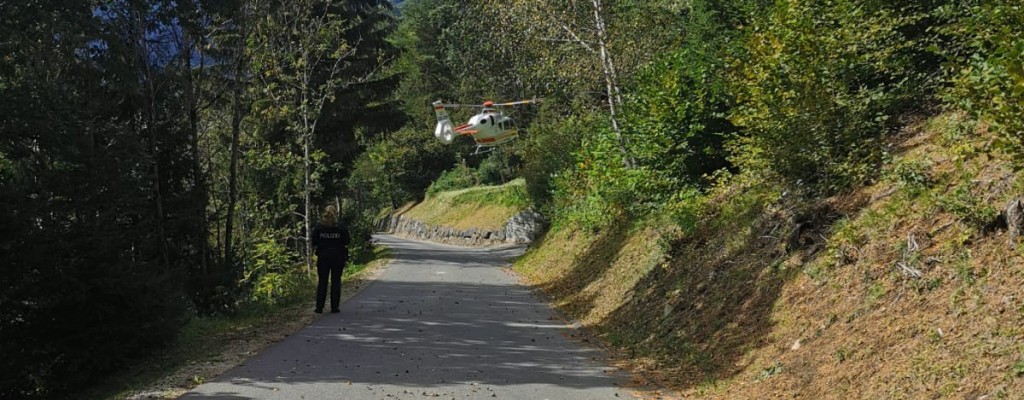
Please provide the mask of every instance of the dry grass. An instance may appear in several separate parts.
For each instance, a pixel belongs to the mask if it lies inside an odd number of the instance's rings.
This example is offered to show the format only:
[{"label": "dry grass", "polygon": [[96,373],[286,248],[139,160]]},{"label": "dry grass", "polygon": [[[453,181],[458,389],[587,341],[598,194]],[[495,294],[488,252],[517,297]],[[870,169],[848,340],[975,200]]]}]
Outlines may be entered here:
[{"label": "dry grass", "polygon": [[972,128],[958,115],[946,115],[911,126],[897,142],[898,153],[879,183],[833,198],[814,201],[781,200],[772,189],[725,187],[715,192],[698,231],[686,237],[665,229],[620,227],[585,236],[568,229],[552,233],[517,265],[517,270],[550,294],[561,308],[603,337],[636,373],[638,383],[673,389],[650,396],[694,398],[955,398],[976,399],[1019,398],[1024,391],[1024,259],[1020,248],[1008,249],[1005,232],[991,229],[992,211],[1024,192],[1024,179],[1011,170],[1007,159],[988,150],[989,138],[984,126]]},{"label": "dry grass", "polygon": [[[558,299],[557,306],[567,310],[582,323],[589,326],[597,324],[606,319],[628,294],[629,290],[652,269],[666,262],[667,243],[659,243],[658,238],[669,236],[667,232],[661,232],[653,226],[640,228],[635,232],[628,232],[629,224],[617,224],[616,228],[584,237],[582,233],[570,230],[553,231],[545,240],[545,245],[529,253],[517,263],[519,272],[531,282],[543,282],[541,288]],[[564,267],[569,265],[580,266],[567,273]]]},{"label": "dry grass", "polygon": [[520,179],[498,186],[483,186],[447,192],[438,193],[411,207],[404,207],[396,213],[434,226],[444,226],[462,230],[473,228],[488,230],[502,229],[511,217],[529,206],[528,198],[525,192],[525,182]]}]

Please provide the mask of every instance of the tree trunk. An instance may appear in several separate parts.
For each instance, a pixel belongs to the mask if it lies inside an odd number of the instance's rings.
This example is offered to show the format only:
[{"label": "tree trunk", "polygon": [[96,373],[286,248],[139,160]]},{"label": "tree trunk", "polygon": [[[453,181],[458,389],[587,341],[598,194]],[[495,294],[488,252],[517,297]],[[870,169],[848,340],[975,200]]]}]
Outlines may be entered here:
[{"label": "tree trunk", "polygon": [[[199,140],[199,109],[196,77],[191,65],[192,51],[195,47],[195,43],[190,39],[187,32],[182,32],[181,54],[186,81],[185,96],[189,121],[189,132],[192,149],[192,173],[194,189],[194,201],[196,225],[196,240],[199,247],[201,270],[203,275],[208,274],[208,249],[209,229],[206,216],[206,211],[208,203],[207,191],[205,178],[200,161]],[[203,66],[201,60],[200,74]]]},{"label": "tree trunk", "polygon": [[627,147],[618,121],[617,110],[617,106],[622,104],[616,68],[612,57],[607,48],[607,34],[605,22],[602,15],[602,6],[600,0],[592,0],[594,8],[595,30],[597,34],[599,55],[601,60],[603,73],[605,78],[607,95],[610,114],[610,118],[620,152],[622,153],[624,166],[628,169],[636,168],[636,162],[630,154]]},{"label": "tree trunk", "polygon": [[312,138],[312,132],[305,133],[304,148],[304,179],[305,183],[304,192],[304,202],[305,208],[304,212],[305,232],[306,241],[305,245],[306,253],[306,272],[309,273],[312,271],[312,226],[311,197],[312,193],[311,182],[311,169],[310,150]]},{"label": "tree trunk", "polygon": [[245,73],[247,62],[245,46],[247,46],[250,30],[251,13],[250,4],[246,2],[241,5],[239,17],[240,37],[236,45],[235,54],[234,76],[232,82],[232,108],[230,154],[227,211],[225,222],[224,243],[224,258],[226,267],[230,269],[234,268],[235,249],[233,245],[234,238],[236,209],[238,201],[238,185],[240,150],[241,123],[248,112],[248,106],[243,106],[243,95],[246,82],[243,78]]},{"label": "tree trunk", "polygon": [[224,254],[226,268],[233,268],[234,257],[233,248],[234,220],[238,193],[238,167],[240,148],[240,127],[243,116],[241,101],[242,92],[241,87],[241,63],[239,62],[235,72],[236,73],[233,91],[233,102],[232,109],[230,155],[227,212],[225,224]]},{"label": "tree trunk", "polygon": [[160,257],[164,268],[170,269],[169,254],[164,216],[164,201],[161,186],[161,175],[159,165],[159,152],[156,135],[157,112],[155,83],[148,57],[149,52],[144,33],[145,25],[142,12],[136,12],[134,31],[137,61],[143,73],[147,98],[145,122],[145,131],[147,132],[153,179],[152,188],[155,205],[155,216],[159,245]]},{"label": "tree trunk", "polygon": [[[303,71],[302,87],[300,96],[301,102],[300,106],[303,130],[303,162],[304,184],[304,215],[303,215],[305,231],[305,250],[306,272],[311,274],[312,268],[312,223],[311,198],[312,194],[311,169],[311,150],[314,126],[311,125],[310,118],[309,88],[311,84],[311,75],[308,70],[309,62],[306,62],[307,70]],[[307,60],[309,59],[308,53],[303,52],[303,58]]]}]

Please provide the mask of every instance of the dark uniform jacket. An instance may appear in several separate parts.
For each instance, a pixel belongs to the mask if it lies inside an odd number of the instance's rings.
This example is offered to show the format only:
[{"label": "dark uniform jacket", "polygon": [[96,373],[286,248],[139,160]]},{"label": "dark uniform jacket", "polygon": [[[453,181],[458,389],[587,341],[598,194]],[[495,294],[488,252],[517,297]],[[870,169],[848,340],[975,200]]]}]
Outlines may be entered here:
[{"label": "dark uniform jacket", "polygon": [[346,260],[348,255],[347,252],[350,239],[348,231],[340,222],[339,225],[334,227],[330,226],[318,226],[314,229],[313,236],[313,244],[318,258],[318,262],[342,262]]}]

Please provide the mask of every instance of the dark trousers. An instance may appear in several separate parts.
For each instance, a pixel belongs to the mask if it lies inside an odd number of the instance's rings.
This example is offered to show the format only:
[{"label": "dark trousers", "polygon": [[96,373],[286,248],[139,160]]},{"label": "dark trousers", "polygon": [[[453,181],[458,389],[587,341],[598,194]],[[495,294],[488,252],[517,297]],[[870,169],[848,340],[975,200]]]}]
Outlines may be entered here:
[{"label": "dark trousers", "polygon": [[345,260],[331,260],[334,262],[328,262],[324,261],[318,261],[317,265],[318,281],[316,293],[316,309],[321,310],[324,308],[327,290],[328,278],[330,278],[331,284],[331,310],[337,310],[339,307],[341,292],[341,277],[345,264]]}]

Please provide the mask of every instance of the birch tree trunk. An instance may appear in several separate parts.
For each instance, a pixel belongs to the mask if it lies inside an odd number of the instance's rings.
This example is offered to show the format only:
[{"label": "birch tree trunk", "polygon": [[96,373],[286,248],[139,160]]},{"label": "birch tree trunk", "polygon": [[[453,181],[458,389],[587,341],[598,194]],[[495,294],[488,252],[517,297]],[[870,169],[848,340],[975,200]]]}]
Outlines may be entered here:
[{"label": "birch tree trunk", "polygon": [[306,273],[312,272],[312,223],[312,206],[311,201],[312,194],[311,169],[312,165],[310,160],[311,150],[312,132],[308,132],[304,135],[304,202],[305,246]]},{"label": "birch tree trunk", "polygon": [[607,29],[602,13],[602,5],[600,0],[592,0],[594,15],[595,30],[597,38],[598,49],[606,84],[606,88],[611,124],[622,156],[625,168],[630,169],[635,168],[636,163],[629,151],[618,120],[618,107],[622,103],[618,78],[613,58],[607,47]]},{"label": "birch tree trunk", "polygon": [[636,163],[629,151],[619,121],[619,108],[622,103],[618,75],[614,59],[608,45],[608,31],[604,16],[603,7],[600,0],[591,0],[593,24],[592,32],[594,37],[580,35],[587,30],[575,30],[571,23],[566,22],[569,18],[560,17],[555,9],[551,9],[545,1],[534,3],[537,7],[531,11],[537,14],[546,15],[554,31],[561,31],[569,36],[565,39],[544,39],[548,41],[575,43],[587,51],[595,55],[600,63],[601,71],[605,85],[606,102],[609,109],[609,117],[617,145],[622,157],[624,167],[628,169],[635,168]]}]

